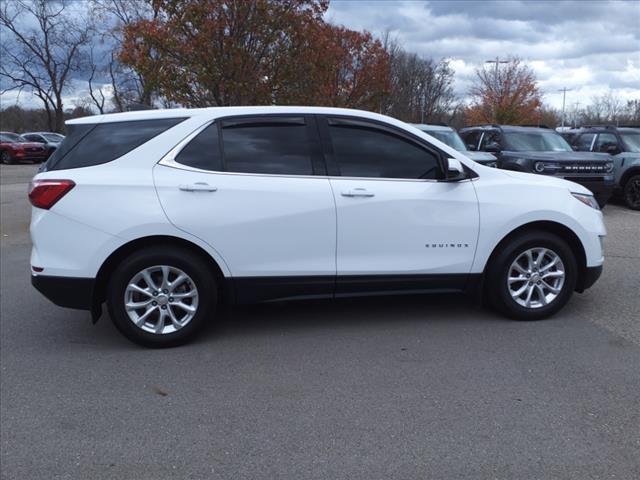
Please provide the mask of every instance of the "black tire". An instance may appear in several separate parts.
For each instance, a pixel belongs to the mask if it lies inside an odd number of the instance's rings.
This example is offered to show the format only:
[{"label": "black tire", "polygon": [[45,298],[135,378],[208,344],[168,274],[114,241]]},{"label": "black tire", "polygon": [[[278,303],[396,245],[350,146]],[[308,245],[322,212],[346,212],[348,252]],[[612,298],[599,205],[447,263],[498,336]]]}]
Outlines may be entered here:
[{"label": "black tire", "polygon": [[[542,231],[529,231],[516,236],[499,246],[496,254],[491,260],[486,272],[485,291],[490,304],[500,312],[508,317],[518,320],[537,320],[550,317],[562,308],[568,301],[576,287],[578,273],[577,262],[574,254],[566,241],[554,234]],[[565,277],[564,282],[556,298],[546,305],[535,308],[528,308],[519,304],[511,296],[508,286],[508,278],[511,265],[521,254],[532,248],[544,248],[550,250],[559,256],[564,266]],[[525,281],[519,285],[524,285]]]},{"label": "black tire", "polygon": [[626,204],[628,208],[635,210],[640,210],[640,174],[636,174],[629,178],[626,182],[623,189],[623,197]]},{"label": "black tire", "polygon": [[6,151],[2,151],[2,153],[0,155],[0,159],[1,163],[6,164],[13,164],[14,162],[14,160],[10,154]]},{"label": "black tire", "polygon": [[[117,329],[130,340],[140,345],[153,348],[173,347],[187,343],[214,317],[217,300],[217,287],[215,275],[204,260],[198,255],[185,249],[166,245],[151,247],[135,252],[123,260],[115,270],[109,280],[107,292],[107,306],[113,322]],[[129,316],[125,308],[125,291],[130,281],[139,271],[158,265],[165,265],[179,269],[188,275],[197,289],[198,295],[198,304],[193,318],[181,328],[171,333],[151,333],[136,325]]]}]

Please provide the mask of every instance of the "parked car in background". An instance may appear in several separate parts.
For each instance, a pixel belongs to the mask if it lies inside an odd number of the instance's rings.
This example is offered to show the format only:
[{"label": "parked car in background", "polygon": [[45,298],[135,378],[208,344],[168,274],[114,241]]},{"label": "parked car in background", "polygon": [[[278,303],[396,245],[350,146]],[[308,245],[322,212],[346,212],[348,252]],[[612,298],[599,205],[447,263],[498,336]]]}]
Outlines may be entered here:
[{"label": "parked car in background", "polygon": [[460,130],[460,135],[470,149],[496,154],[498,168],[558,177],[581,184],[593,192],[600,206],[604,206],[613,194],[614,184],[614,161],[608,153],[575,152],[563,137],[555,131],[547,128],[499,125],[469,126]]},{"label": "parked car in background", "polygon": [[12,164],[21,161],[30,161],[37,163],[45,161],[48,156],[47,150],[42,144],[28,141],[16,133],[6,132],[0,132],[0,161],[5,164]]},{"label": "parked car in background", "polygon": [[270,106],[156,110],[87,117],[67,121],[68,135],[33,180],[30,189],[33,286],[60,306],[91,310],[96,320],[105,301],[115,326],[132,341],[151,346],[169,346],[186,342],[214,318],[220,302],[250,303],[299,298],[319,298],[440,291],[464,291],[486,296],[489,303],[504,314],[523,321],[547,317],[561,309],[575,291],[582,292],[598,280],[604,260],[601,240],[606,234],[602,213],[590,191],[578,184],[554,178],[488,168],[404,122],[371,112],[321,107],[274,107]]},{"label": "parked car in background", "polygon": [[492,167],[496,167],[496,157],[490,153],[486,152],[469,150],[457,132],[452,128],[448,126],[427,124],[411,124],[415,127],[462,153],[469,158],[486,166]]},{"label": "parked car in background", "polygon": [[570,142],[575,150],[589,152],[605,152],[613,156],[615,168],[615,180],[616,194],[620,194],[629,208],[640,211],[640,128],[605,126],[584,126],[567,132]]},{"label": "parked car in background", "polygon": [[28,141],[43,144],[47,151],[47,156],[50,156],[56,149],[60,144],[65,137],[60,134],[52,132],[29,132],[21,134],[21,136]]}]

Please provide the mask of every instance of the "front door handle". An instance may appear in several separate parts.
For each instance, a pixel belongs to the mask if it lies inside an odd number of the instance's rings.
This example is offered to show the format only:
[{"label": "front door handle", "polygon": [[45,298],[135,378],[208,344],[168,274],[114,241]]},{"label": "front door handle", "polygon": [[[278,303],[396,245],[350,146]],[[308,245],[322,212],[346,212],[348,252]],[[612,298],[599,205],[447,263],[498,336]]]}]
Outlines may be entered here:
[{"label": "front door handle", "polygon": [[217,191],[217,187],[210,186],[210,185],[204,182],[197,182],[193,184],[183,185],[179,185],[179,189],[182,191],[191,192],[213,192]]},{"label": "front door handle", "polygon": [[349,197],[371,197],[375,196],[375,194],[363,188],[356,188],[351,190],[343,191],[341,192],[342,196]]}]

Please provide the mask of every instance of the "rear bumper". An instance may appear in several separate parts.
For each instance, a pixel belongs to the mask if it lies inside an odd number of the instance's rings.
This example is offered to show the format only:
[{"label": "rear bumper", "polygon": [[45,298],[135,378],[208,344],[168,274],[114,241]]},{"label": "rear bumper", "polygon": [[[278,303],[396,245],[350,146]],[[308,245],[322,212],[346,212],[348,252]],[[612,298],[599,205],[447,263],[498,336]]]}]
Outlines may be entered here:
[{"label": "rear bumper", "polygon": [[48,299],[58,306],[69,308],[87,310],[92,310],[93,306],[93,296],[95,284],[95,279],[91,278],[83,278],[31,275],[31,282],[34,287]]},{"label": "rear bumper", "polygon": [[586,269],[583,276],[576,289],[580,293],[594,285],[595,283],[600,277],[603,271],[603,267],[601,264],[600,266],[588,267]]}]

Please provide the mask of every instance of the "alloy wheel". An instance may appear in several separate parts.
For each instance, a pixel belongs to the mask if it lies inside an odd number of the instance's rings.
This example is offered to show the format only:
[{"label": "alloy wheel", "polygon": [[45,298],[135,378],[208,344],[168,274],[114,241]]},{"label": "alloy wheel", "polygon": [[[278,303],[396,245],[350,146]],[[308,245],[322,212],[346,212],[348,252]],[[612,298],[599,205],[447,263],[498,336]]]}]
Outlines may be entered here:
[{"label": "alloy wheel", "polygon": [[155,334],[167,334],[172,333],[186,326],[194,317],[197,311],[199,296],[197,288],[193,280],[182,270],[172,266],[158,265],[143,269],[131,278],[126,287],[124,297],[124,308],[130,320],[139,328],[147,332]]},{"label": "alloy wheel", "polygon": [[632,208],[640,208],[640,176],[636,176],[628,181],[628,184],[625,189],[625,199],[628,205]]},{"label": "alloy wheel", "polygon": [[566,278],[565,267],[559,255],[548,248],[530,248],[518,255],[508,270],[507,285],[510,295],[515,302],[526,308],[535,309],[544,307],[555,301],[561,292]]}]

